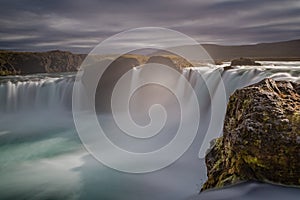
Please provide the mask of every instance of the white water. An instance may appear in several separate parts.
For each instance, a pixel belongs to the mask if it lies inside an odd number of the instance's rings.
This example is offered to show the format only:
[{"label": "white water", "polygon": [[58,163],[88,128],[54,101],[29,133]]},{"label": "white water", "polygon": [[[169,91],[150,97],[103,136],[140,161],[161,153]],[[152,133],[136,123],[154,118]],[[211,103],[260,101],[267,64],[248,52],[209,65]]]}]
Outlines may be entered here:
[{"label": "white water", "polygon": [[[222,199],[222,191],[208,193],[197,195],[206,178],[206,169],[203,160],[198,158],[200,145],[204,138],[203,134],[208,128],[208,124],[211,114],[211,105],[215,101],[208,98],[208,90],[199,76],[199,72],[206,76],[210,83],[209,87],[217,89],[220,83],[214,79],[215,70],[222,70],[214,67],[187,69],[184,74],[195,90],[200,101],[201,117],[198,134],[193,144],[185,154],[172,165],[159,171],[147,174],[137,175],[121,173],[108,168],[93,159],[83,148],[78,137],[72,120],[71,109],[71,96],[74,79],[74,74],[40,75],[35,75],[24,77],[8,77],[0,80],[0,199],[14,199],[18,198],[35,199],[153,199]],[[239,68],[222,72],[222,76],[228,97],[234,90],[259,81],[267,77],[287,80],[300,81],[300,72],[297,68],[300,63],[290,62],[267,62],[263,67],[255,68]],[[284,196],[288,199],[293,199],[300,194],[300,190],[270,186],[261,185],[267,189],[261,192],[256,195],[253,191],[253,185],[242,186],[237,189],[224,190],[224,194],[230,195],[238,199],[248,199],[247,192],[251,191],[254,198],[269,197],[272,188],[277,190],[277,197]],[[152,141],[143,143],[134,147],[126,147],[132,150],[147,150],[159,147],[169,141],[172,136],[174,126],[171,119],[168,127],[163,130],[169,134]],[[103,125],[108,129],[113,129],[115,125],[111,125],[112,116],[106,115],[101,117]],[[121,146],[126,146],[127,138],[110,135],[112,140]],[[221,130],[223,124],[218,124],[211,130]],[[224,108],[220,107],[220,118],[224,117]],[[145,123],[140,118],[140,123]]]},{"label": "white water", "polygon": [[46,75],[19,77],[5,78],[4,80],[0,80],[0,111],[9,113],[16,112],[20,112],[36,110],[43,110],[64,109],[71,108],[71,95],[74,79],[74,75],[67,75],[67,74],[63,76],[49,77]]}]

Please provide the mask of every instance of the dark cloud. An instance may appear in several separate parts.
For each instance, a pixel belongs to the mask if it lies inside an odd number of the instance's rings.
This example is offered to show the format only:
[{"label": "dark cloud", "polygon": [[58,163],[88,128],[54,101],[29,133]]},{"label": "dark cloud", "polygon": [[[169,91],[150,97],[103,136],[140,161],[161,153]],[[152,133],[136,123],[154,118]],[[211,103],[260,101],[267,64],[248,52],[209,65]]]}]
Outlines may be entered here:
[{"label": "dark cloud", "polygon": [[279,41],[299,38],[300,28],[300,2],[296,0],[250,0],[206,0],[202,1],[196,0],[94,0],[87,1],[81,0],[25,0],[21,1],[15,0],[2,0],[0,4],[0,49],[9,49],[39,51],[54,49],[60,49],[81,52],[87,52],[104,39],[119,32],[133,28],[147,26],[159,26],[174,29],[193,37],[201,43],[238,44]]}]

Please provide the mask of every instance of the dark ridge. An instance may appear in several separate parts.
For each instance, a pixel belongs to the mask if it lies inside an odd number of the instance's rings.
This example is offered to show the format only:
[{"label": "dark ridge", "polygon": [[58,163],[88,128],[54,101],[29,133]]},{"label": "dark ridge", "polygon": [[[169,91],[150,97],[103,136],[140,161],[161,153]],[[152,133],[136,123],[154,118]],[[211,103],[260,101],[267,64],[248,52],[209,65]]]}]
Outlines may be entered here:
[{"label": "dark ridge", "polygon": [[225,60],[227,61],[238,58],[243,57],[251,58],[257,60],[278,60],[282,61],[295,60],[300,60],[300,40],[293,40],[289,41],[280,42],[272,43],[263,43],[252,45],[227,46],[211,44],[204,44],[202,45],[214,60]]}]

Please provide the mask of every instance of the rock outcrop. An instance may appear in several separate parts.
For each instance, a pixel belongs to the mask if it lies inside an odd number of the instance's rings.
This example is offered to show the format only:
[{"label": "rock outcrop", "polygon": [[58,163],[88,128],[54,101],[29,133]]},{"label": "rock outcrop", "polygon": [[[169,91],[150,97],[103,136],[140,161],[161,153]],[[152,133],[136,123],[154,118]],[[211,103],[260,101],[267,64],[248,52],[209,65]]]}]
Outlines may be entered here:
[{"label": "rock outcrop", "polygon": [[236,91],[230,98],[224,123],[223,136],[214,141],[215,144],[206,157],[207,172],[208,178],[202,189],[203,190],[214,188],[218,188],[243,181],[252,180],[256,181],[269,182],[287,185],[300,186],[300,85],[292,82],[280,81],[275,81],[271,79],[266,79],[258,83]]},{"label": "rock outcrop", "polygon": [[231,62],[231,65],[229,66],[261,66],[261,64],[256,62],[251,59],[247,58],[241,58],[237,59],[233,59]]},{"label": "rock outcrop", "polygon": [[[70,52],[57,50],[53,51],[45,52],[24,52],[2,51],[0,49],[0,75],[11,75],[22,74],[20,75],[28,74],[41,73],[62,72],[66,72],[77,71],[82,63],[86,56],[85,54],[74,54]],[[113,65],[124,65],[133,67],[134,66],[146,63],[158,63],[162,64],[167,65],[179,71],[186,67],[192,67],[193,65],[182,57],[175,55],[167,55],[147,56],[135,54],[125,54],[115,61]]]},{"label": "rock outcrop", "polygon": [[95,96],[96,100],[95,102],[96,106],[96,110],[98,113],[102,113],[111,112],[111,105],[110,107],[112,93],[115,86],[118,81],[126,72],[130,70],[134,67],[141,65],[143,60],[140,55],[139,60],[137,56],[129,55],[124,55],[114,60],[107,68],[104,72],[100,79],[98,83],[96,94]]},{"label": "rock outcrop", "polygon": [[85,54],[74,54],[70,52],[65,51],[61,51],[55,50],[57,51],[41,52],[18,52],[4,51],[0,51],[0,75],[26,74],[40,73],[63,72],[77,71],[85,57]]},{"label": "rock outcrop", "polygon": [[155,56],[152,56],[148,59],[147,63],[156,63],[165,65],[173,68],[177,70],[178,71],[180,71],[184,68],[189,67],[193,67],[193,65],[185,59],[179,56],[175,55],[167,55],[165,56],[159,55]]}]

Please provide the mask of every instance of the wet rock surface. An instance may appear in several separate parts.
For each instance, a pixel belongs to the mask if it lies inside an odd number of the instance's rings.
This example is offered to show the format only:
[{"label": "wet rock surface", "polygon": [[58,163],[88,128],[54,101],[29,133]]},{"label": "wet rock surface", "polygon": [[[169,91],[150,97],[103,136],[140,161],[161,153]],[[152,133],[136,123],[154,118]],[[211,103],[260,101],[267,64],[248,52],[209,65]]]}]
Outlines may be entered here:
[{"label": "wet rock surface", "polygon": [[258,83],[236,91],[230,98],[224,123],[223,136],[213,141],[215,145],[209,152],[206,157],[207,172],[208,178],[201,191],[213,188],[217,188],[241,182],[250,180],[295,186],[300,186],[300,85],[292,82],[280,81],[275,81],[271,79],[266,79]]}]

